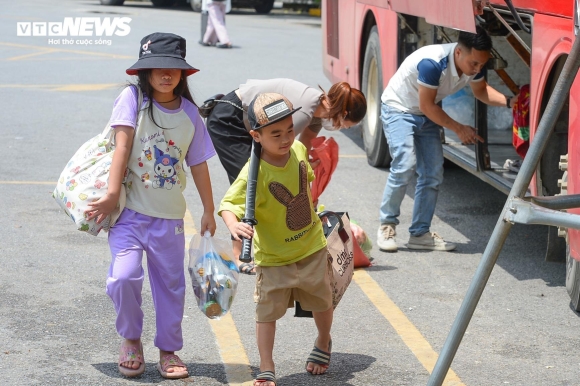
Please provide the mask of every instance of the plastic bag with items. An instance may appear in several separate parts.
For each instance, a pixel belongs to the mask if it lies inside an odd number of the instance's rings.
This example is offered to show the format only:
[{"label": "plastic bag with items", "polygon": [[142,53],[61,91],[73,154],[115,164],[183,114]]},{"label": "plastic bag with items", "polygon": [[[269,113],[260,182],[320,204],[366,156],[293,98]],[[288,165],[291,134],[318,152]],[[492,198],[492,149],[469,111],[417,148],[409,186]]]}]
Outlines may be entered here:
[{"label": "plastic bag with items", "polygon": [[[362,229],[360,225],[358,225],[356,221],[350,219],[350,228],[354,237],[360,248],[369,262],[365,267],[368,266],[373,259],[371,256],[371,251],[373,248],[373,243],[370,238],[368,234]],[[357,268],[357,265],[355,261],[355,268]]]},{"label": "plastic bag with items", "polygon": [[199,308],[209,319],[218,319],[228,312],[236,295],[239,276],[239,271],[231,256],[231,245],[226,241],[211,237],[210,233],[206,231],[203,236],[197,234],[191,239],[189,250],[189,263],[188,268],[192,282],[193,290]]}]

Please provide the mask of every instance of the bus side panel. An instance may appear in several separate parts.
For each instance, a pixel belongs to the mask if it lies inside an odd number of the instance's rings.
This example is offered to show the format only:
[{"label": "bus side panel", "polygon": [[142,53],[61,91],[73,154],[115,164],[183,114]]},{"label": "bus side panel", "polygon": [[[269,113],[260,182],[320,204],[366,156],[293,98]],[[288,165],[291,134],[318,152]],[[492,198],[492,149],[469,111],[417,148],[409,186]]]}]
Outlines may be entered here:
[{"label": "bus side panel", "polygon": [[[570,93],[570,98],[568,148],[568,185],[567,190],[568,194],[580,194],[580,103],[580,75],[577,75]],[[580,231],[569,229],[568,231],[571,256],[575,259],[580,261]],[[568,211],[580,215],[580,209],[573,209]]]},{"label": "bus side panel", "polygon": [[[355,17],[352,26],[347,28],[344,24],[340,26],[349,32],[340,36],[341,49],[345,44],[355,48],[352,56],[355,60],[348,63],[350,76],[347,77],[346,72],[333,71],[333,67],[336,67],[336,61],[333,57],[327,54],[326,45],[326,37],[323,37],[324,41],[324,49],[323,58],[325,75],[334,82],[348,80],[353,87],[361,89],[361,80],[356,74],[362,74],[363,69],[359,68],[359,63],[363,63],[367,44],[367,41],[362,40],[365,19],[371,12],[374,17],[379,35],[381,47],[381,53],[383,81],[382,89],[384,89],[392,75],[395,73],[398,67],[397,63],[398,47],[398,24],[397,13],[386,9],[362,4],[357,4]],[[335,65],[331,67],[330,63],[333,58]],[[325,30],[322,34],[328,34]],[[323,19],[323,26],[326,24]]]},{"label": "bus side panel", "polygon": [[383,90],[385,89],[390,79],[398,69],[398,19],[397,14],[398,13],[381,8],[377,8],[372,11],[376,14],[375,15],[381,47]]},{"label": "bus side panel", "polygon": [[350,79],[351,79],[351,86],[361,90],[361,78],[362,70],[361,66],[364,60],[367,41],[363,41],[363,37],[365,18],[369,12],[369,7],[364,4],[357,2],[355,12],[355,26],[353,33],[355,39],[354,44],[354,61]]},{"label": "bus side panel", "polygon": [[467,31],[475,33],[474,9],[471,1],[467,0],[446,0],[428,1],[406,0],[388,0],[392,10],[401,13],[422,17],[424,17],[428,23]]},{"label": "bus side panel", "polygon": [[[334,83],[341,81],[346,81],[350,83],[354,79],[358,80],[355,70],[356,57],[355,46],[356,37],[359,26],[355,25],[355,8],[356,4],[355,0],[344,0],[334,1],[334,9],[338,14],[338,19],[331,20],[330,9],[329,7],[332,0],[328,0],[323,3],[322,13],[324,33],[322,34],[323,44],[323,67],[325,75]],[[329,55],[328,46],[328,36],[333,30],[338,32],[338,57]],[[337,23],[339,28],[332,28],[332,23]]]},{"label": "bus side panel", "polygon": [[[531,76],[530,91],[531,95],[530,104],[530,140],[532,141],[540,119],[540,112],[543,96],[550,73],[555,62],[561,55],[567,55],[571,48],[571,44],[573,37],[573,23],[571,19],[536,14],[534,18],[534,27],[532,39],[531,72]],[[538,193],[536,176],[534,176],[530,187],[533,195],[537,195]]]},{"label": "bus side panel", "polygon": [[[323,62],[323,71],[326,77],[333,83],[335,83],[340,80],[333,73],[332,69],[333,57],[328,53],[329,51],[328,39],[329,35],[332,35],[331,28],[329,24],[331,19],[328,14],[329,10],[328,0],[322,1],[321,8],[322,34],[322,45],[323,50],[322,54]],[[347,1],[355,1],[353,0],[344,0]]]}]

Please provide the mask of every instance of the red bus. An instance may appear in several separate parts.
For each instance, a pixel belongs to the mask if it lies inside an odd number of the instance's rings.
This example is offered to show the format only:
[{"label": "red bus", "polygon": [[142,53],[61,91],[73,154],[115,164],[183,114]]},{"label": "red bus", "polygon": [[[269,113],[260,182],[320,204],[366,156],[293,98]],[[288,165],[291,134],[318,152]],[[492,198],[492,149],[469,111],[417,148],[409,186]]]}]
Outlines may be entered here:
[{"label": "red bus", "polygon": [[[575,39],[575,31],[578,27],[578,0],[493,0],[487,1],[465,0],[322,0],[323,64],[325,74],[332,82],[347,81],[364,92],[368,102],[368,113],[361,125],[368,164],[378,167],[387,167],[390,162],[388,147],[383,131],[380,116],[381,95],[391,77],[405,58],[415,50],[425,45],[453,42],[458,30],[475,31],[476,22],[481,24],[492,37],[494,48],[488,67],[487,81],[497,89],[507,94],[515,95],[524,84],[530,84],[530,141],[534,140],[534,133]],[[444,129],[442,137],[445,158],[507,194],[513,184],[513,175],[504,168],[504,160],[519,158],[512,145],[511,119],[500,119],[498,112],[464,94],[472,111],[459,117],[451,116],[465,124],[471,124],[487,140],[483,144],[463,146],[451,130]],[[580,155],[578,146],[580,131],[570,129],[580,124],[580,80],[576,79],[529,188],[529,194],[543,196],[580,193]],[[546,260],[567,262],[566,286],[575,309],[580,312],[580,231],[549,227]],[[580,210],[568,210],[577,214]]]}]

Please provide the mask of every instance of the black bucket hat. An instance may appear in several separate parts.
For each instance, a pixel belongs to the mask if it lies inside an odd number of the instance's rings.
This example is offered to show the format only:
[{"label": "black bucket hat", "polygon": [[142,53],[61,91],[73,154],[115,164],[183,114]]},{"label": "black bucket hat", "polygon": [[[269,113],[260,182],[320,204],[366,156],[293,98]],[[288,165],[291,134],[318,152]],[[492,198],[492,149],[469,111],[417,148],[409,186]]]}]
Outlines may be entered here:
[{"label": "black bucket hat", "polygon": [[248,107],[247,115],[251,130],[257,130],[279,121],[293,114],[302,108],[300,107],[294,109],[292,103],[287,98],[280,94],[276,93],[263,93],[257,95],[250,103]]},{"label": "black bucket hat", "polygon": [[178,69],[187,71],[187,76],[191,75],[199,71],[199,70],[191,66],[185,61],[186,51],[186,40],[180,36],[170,33],[161,33],[157,32],[146,36],[141,41],[138,61],[125,72],[129,75],[137,75],[138,70],[163,68],[164,69]]}]

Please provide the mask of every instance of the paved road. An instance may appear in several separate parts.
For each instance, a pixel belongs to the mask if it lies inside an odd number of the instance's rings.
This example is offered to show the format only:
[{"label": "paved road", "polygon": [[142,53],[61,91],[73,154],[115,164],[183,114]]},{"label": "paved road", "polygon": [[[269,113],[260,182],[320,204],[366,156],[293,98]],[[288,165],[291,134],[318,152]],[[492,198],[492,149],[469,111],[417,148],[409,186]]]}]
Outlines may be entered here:
[{"label": "paved road", "polygon": [[[104,127],[116,96],[128,78],[123,71],[136,60],[138,43],[143,35],[156,31],[174,32],[185,37],[189,42],[188,61],[203,71],[189,78],[197,102],[215,93],[229,91],[248,78],[290,77],[315,86],[330,87],[321,70],[321,31],[314,18],[278,13],[262,17],[246,11],[228,15],[227,25],[235,46],[231,51],[198,46],[200,15],[184,9],[159,10],[146,3],[129,2],[121,8],[101,7],[96,0],[39,0],[20,2],[0,1],[0,84],[3,117],[0,127],[3,142],[0,166],[0,228],[2,235],[0,257],[0,385],[106,385],[194,383],[198,385],[247,384],[259,361],[254,336],[252,292],[253,277],[242,276],[239,293],[229,316],[211,324],[197,309],[189,289],[184,323],[185,346],[180,354],[194,377],[184,381],[164,381],[155,371],[154,315],[147,283],[144,290],[146,374],[137,380],[123,380],[115,369],[119,339],[114,329],[114,309],[103,288],[110,257],[105,236],[93,237],[75,231],[50,196],[55,181],[75,148]],[[279,323],[275,352],[279,385],[425,385],[436,354],[441,348],[506,197],[460,169],[447,169],[433,229],[460,245],[455,253],[420,253],[402,249],[394,255],[373,251],[375,266],[359,271],[337,310],[333,330],[334,351],[329,375],[318,377],[307,376],[303,365],[316,334],[311,320],[293,319],[291,310]],[[580,385],[579,317],[570,310],[564,283],[565,265],[543,262],[544,227],[518,226],[511,232],[455,361],[448,385]],[[377,210],[388,171],[368,167],[361,145],[360,132],[356,129],[333,134],[341,148],[341,161],[332,182],[320,200],[329,209],[346,210],[373,236],[378,225]],[[128,36],[111,38],[111,45],[48,45],[48,37],[17,37],[17,22],[60,22],[66,17],[132,17]],[[200,205],[193,184],[187,190],[189,237],[199,222]],[[227,189],[227,179],[217,159],[210,160],[216,203]],[[398,243],[407,241],[413,195],[411,190],[404,204]],[[218,234],[224,238],[228,232],[218,219]]]}]

